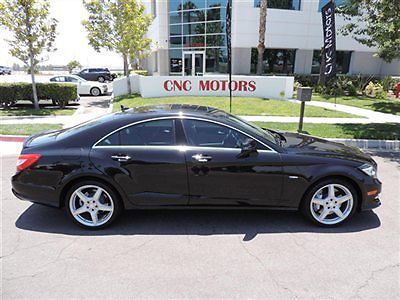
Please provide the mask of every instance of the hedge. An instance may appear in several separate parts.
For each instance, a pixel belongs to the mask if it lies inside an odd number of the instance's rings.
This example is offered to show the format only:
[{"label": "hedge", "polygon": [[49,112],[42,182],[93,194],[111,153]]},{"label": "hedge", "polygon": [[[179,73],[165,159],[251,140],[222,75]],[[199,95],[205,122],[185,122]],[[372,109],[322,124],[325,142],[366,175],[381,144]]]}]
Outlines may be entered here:
[{"label": "hedge", "polygon": [[301,86],[309,86],[313,87],[316,92],[326,95],[333,95],[337,94],[338,96],[347,95],[352,96],[356,96],[361,94],[365,94],[365,90],[368,85],[372,83],[372,84],[381,86],[382,90],[381,97],[386,98],[386,92],[395,89],[395,85],[398,80],[393,78],[389,76],[384,77],[380,77],[371,75],[338,75],[336,80],[332,81],[327,85],[322,85],[318,84],[319,75],[295,75],[296,87]]},{"label": "hedge", "polygon": [[[63,107],[68,104],[69,101],[75,101],[78,97],[77,90],[77,86],[73,84],[67,83],[36,83],[38,98],[40,100],[51,100],[56,103],[61,107]],[[32,84],[28,83],[0,83],[0,104],[4,107],[8,107],[14,104],[20,100],[24,100],[33,101]]]}]

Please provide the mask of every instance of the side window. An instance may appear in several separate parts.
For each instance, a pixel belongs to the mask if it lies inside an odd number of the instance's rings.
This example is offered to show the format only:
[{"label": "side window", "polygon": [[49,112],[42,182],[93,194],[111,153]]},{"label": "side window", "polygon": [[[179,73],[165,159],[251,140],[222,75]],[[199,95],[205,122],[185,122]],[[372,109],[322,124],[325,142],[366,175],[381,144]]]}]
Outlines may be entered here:
[{"label": "side window", "polygon": [[76,78],[72,77],[67,77],[67,81],[70,82],[78,82],[78,80]]},{"label": "side window", "polygon": [[119,132],[117,132],[113,134],[102,140],[98,145],[99,146],[113,146],[120,145],[119,136]]},{"label": "side window", "polygon": [[163,120],[151,121],[142,123],[125,128],[120,131],[120,137],[121,145],[139,145],[158,146],[162,146],[175,145],[174,121],[172,119]]},{"label": "side window", "polygon": [[88,69],[84,69],[80,72],[83,73],[88,73],[90,71]]},{"label": "side window", "polygon": [[249,138],[249,137],[231,128],[210,122],[203,121],[197,120],[192,120],[188,119],[183,121],[184,130],[188,140],[189,145],[193,146],[208,147],[231,148],[240,148]]},{"label": "side window", "polygon": [[64,76],[60,76],[60,78],[59,76],[57,81],[61,82],[65,82],[66,81]]}]

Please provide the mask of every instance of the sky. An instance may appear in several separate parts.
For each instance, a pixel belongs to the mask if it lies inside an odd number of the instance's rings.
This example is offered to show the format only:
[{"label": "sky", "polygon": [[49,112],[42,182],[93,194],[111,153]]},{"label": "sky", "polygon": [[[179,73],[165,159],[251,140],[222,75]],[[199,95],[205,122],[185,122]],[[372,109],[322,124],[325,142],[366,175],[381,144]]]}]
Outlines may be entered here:
[{"label": "sky", "polygon": [[[46,61],[42,64],[64,65],[73,60],[77,60],[85,67],[97,67],[122,68],[122,59],[118,54],[106,51],[103,51],[99,53],[94,50],[88,44],[87,34],[84,28],[81,24],[82,20],[86,18],[87,14],[81,0],[50,0],[51,5],[50,12],[51,16],[58,20],[57,30],[58,34],[55,44],[57,50],[46,55]],[[0,65],[5,65],[10,66],[14,63],[19,63],[22,67],[23,63],[9,54],[9,48],[5,39],[12,37],[4,28],[0,28]]]}]

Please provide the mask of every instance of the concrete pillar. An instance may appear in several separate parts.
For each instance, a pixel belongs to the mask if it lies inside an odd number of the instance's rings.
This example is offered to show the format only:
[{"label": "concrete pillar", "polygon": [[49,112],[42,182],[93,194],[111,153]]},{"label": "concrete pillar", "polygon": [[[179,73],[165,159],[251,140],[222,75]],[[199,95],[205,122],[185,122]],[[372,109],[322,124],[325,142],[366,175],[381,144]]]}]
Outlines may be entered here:
[{"label": "concrete pillar", "polygon": [[251,60],[251,48],[232,48],[232,73],[236,75],[246,75],[250,74]]},{"label": "concrete pillar", "polygon": [[297,51],[296,49],[295,60],[294,73],[297,74],[311,74],[312,64],[313,54],[313,50],[308,50],[298,49]]}]

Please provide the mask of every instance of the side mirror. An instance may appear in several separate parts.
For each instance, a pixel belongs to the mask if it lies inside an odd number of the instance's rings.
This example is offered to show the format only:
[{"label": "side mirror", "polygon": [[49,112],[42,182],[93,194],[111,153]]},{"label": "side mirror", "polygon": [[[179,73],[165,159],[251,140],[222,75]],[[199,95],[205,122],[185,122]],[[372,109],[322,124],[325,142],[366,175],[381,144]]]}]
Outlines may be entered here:
[{"label": "side mirror", "polygon": [[257,153],[257,143],[256,141],[252,139],[248,139],[245,143],[242,144],[241,148],[241,152],[238,157],[238,158],[242,158],[250,156],[253,153]]}]

